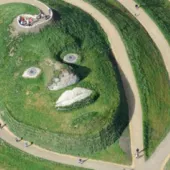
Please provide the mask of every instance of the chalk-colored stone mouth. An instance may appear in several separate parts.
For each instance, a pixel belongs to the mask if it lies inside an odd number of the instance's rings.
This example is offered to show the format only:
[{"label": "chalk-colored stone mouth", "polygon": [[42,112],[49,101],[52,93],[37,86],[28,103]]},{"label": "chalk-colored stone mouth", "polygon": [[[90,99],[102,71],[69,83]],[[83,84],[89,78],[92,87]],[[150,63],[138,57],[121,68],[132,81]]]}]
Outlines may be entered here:
[{"label": "chalk-colored stone mouth", "polygon": [[56,108],[61,107],[69,106],[77,102],[79,102],[85,99],[91,95],[92,94],[92,90],[80,87],[77,87],[71,90],[68,90],[63,93],[56,102]]}]

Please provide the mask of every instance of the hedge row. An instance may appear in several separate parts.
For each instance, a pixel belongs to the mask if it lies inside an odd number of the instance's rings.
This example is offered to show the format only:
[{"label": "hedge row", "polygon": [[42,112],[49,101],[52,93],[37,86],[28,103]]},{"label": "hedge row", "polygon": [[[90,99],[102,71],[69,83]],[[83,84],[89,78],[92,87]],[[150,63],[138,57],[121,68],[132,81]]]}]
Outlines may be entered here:
[{"label": "hedge row", "polygon": [[49,150],[56,151],[61,153],[65,153],[75,155],[82,155],[86,156],[106,148],[108,146],[112,144],[120,135],[120,134],[124,128],[124,126],[120,126],[119,123],[118,124],[121,115],[118,108],[117,113],[114,119],[110,116],[110,123],[99,132],[97,133],[86,136],[76,135],[72,135],[59,133],[55,133],[32,127],[21,122],[19,122],[12,117],[10,113],[10,110],[6,109],[9,108],[0,102],[0,107],[2,111],[0,113],[1,118],[2,118],[12,132],[19,137],[23,137],[24,139],[35,143],[35,144],[40,146]]}]

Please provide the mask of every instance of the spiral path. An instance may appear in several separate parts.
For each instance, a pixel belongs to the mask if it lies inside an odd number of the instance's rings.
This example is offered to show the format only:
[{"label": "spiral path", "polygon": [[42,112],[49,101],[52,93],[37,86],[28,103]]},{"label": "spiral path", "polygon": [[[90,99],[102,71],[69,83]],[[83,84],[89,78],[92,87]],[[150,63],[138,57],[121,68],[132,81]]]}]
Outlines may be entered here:
[{"label": "spiral path", "polygon": [[[78,164],[78,158],[68,155],[59,154],[39,147],[34,145],[28,148],[24,148],[23,142],[15,143],[15,135],[5,126],[0,132],[0,137],[8,143],[21,150],[35,156],[56,162],[77,166],[98,170],[133,170],[131,169],[140,170],[149,170],[153,169],[155,170],[159,170],[165,158],[170,152],[170,146],[168,145],[168,141],[170,141],[170,133],[164,140],[157,149],[149,161],[145,162],[143,157],[139,159],[134,159],[134,155],[136,148],[143,149],[143,140],[142,117],[142,111],[139,94],[136,82],[128,56],[124,45],[118,32],[114,26],[110,22],[107,18],[96,9],[87,3],[82,0],[63,0],[66,2],[76,6],[80,8],[91,15],[101,26],[107,35],[109,40],[112,51],[115,57],[118,64],[125,91],[128,101],[129,108],[130,126],[131,145],[133,161],[131,166],[126,166],[102,161],[98,161],[89,159],[83,164]],[[40,9],[45,13],[47,13],[49,8],[44,4],[39,1],[35,0],[0,0],[0,5],[7,3],[18,2],[30,4],[35,6]],[[119,0],[123,5],[128,6],[127,8],[130,12],[134,13],[135,8],[133,10],[134,2],[131,0]],[[170,62],[166,55],[167,49],[162,50],[159,48],[162,54],[165,63],[169,62],[166,66],[169,74],[170,72]],[[149,18],[142,9],[140,12],[140,19],[142,25],[142,21],[146,18]],[[151,36],[158,46],[156,39],[160,39],[159,35],[164,36],[160,33],[158,36],[154,34],[155,38]],[[159,30],[156,25],[151,25],[152,30]],[[166,49],[167,45],[165,38],[163,36],[163,41]],[[145,14],[145,18],[141,17]],[[149,30],[145,27],[148,32],[149,34]],[[163,154],[163,157],[159,156]],[[129,5],[125,4],[128,2]],[[164,147],[169,146],[169,148]],[[168,49],[170,50],[170,46]]]}]

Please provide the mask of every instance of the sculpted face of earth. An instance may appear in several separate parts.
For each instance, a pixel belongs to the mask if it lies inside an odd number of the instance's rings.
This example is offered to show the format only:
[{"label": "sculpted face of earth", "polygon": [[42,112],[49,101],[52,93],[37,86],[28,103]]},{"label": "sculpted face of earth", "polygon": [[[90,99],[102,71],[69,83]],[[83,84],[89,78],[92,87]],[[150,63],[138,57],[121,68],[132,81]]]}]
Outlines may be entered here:
[{"label": "sculpted face of earth", "polygon": [[56,103],[56,107],[60,107],[69,106],[77,102],[85,99],[91,95],[92,93],[92,91],[88,89],[78,87],[74,88],[75,89],[65,91],[59,98]]}]

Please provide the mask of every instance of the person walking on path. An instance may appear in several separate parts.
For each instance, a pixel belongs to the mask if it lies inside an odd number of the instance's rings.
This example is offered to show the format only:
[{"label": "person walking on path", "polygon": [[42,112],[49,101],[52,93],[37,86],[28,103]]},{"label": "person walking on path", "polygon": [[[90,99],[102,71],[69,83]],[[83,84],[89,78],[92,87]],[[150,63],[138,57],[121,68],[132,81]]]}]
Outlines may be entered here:
[{"label": "person walking on path", "polygon": [[2,125],[0,122],[0,129],[4,129],[2,128],[6,126],[6,124],[4,124]]},{"label": "person walking on path", "polygon": [[83,164],[83,160],[80,158],[79,157],[78,163]]},{"label": "person walking on path", "polygon": [[24,142],[24,147],[28,147],[28,145],[29,147],[28,142]]},{"label": "person walking on path", "polygon": [[32,143],[34,142],[29,142],[25,141],[24,143],[24,147],[28,147],[34,144]]},{"label": "person walking on path", "polygon": [[135,157],[138,158],[139,158],[139,149],[137,147]]},{"label": "person walking on path", "polygon": [[19,138],[17,137],[15,138],[16,142],[21,142],[19,141],[23,140],[23,137]]},{"label": "person walking on path", "polygon": [[140,6],[137,4],[135,6],[136,9],[139,9]]}]

